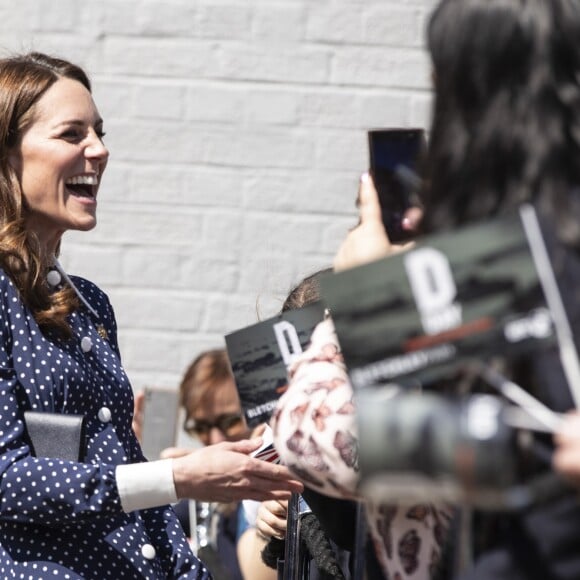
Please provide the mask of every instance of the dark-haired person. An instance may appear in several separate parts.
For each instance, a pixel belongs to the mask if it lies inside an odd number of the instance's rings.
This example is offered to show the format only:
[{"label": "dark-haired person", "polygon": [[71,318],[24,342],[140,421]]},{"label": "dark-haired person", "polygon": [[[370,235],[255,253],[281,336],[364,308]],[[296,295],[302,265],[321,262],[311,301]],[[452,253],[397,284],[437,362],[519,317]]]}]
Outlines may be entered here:
[{"label": "dark-haired person", "polygon": [[[0,576],[18,578],[209,578],[206,568],[192,554],[172,509],[166,505],[181,497],[224,500],[282,498],[301,488],[281,466],[270,466],[246,456],[260,445],[261,440],[220,444],[210,453],[202,449],[180,458],[146,463],[131,426],[133,410],[132,390],[119,358],[115,317],[107,296],[90,281],[67,275],[57,261],[63,234],[69,230],[88,231],[95,227],[99,186],[110,155],[103,142],[103,121],[92,98],[90,82],[83,70],[69,62],[38,53],[0,59],[0,423]],[[24,412],[28,410],[85,415],[86,433],[83,462],[33,456],[25,428]]]},{"label": "dark-haired person", "polygon": [[[424,214],[421,224],[422,233],[429,234],[515,212],[522,203],[533,204],[545,228],[545,238],[577,346],[580,336],[580,306],[577,295],[580,282],[580,8],[579,0],[441,0],[432,15],[428,31],[428,45],[434,67],[435,102],[423,196]],[[480,536],[474,550],[474,563],[460,575],[462,580],[580,579],[580,507],[575,492],[549,502],[537,503],[523,513],[488,515],[482,521],[488,533]],[[569,411],[574,405],[561,365],[557,348],[507,363],[506,374],[556,412]],[[370,208],[367,218],[347,238],[338,256],[348,266],[389,254],[393,250],[380,225],[380,214]],[[550,471],[550,458],[538,462],[528,477]],[[557,460],[555,466],[567,472],[572,466]],[[557,440],[561,446],[569,443],[560,435]]]},{"label": "dark-haired person", "polygon": [[[281,458],[305,482],[305,491],[309,488],[349,505],[348,500],[362,501],[357,489],[359,483],[358,460],[358,439],[353,391],[347,372],[331,318],[317,324],[308,349],[291,364],[289,388],[279,401],[271,422],[274,434],[274,442]],[[366,502],[366,516],[374,550],[367,555],[366,572],[368,578],[430,580],[438,569],[445,536],[449,525],[450,511],[448,506],[428,504],[399,506],[395,505],[383,506]],[[374,260],[405,248],[391,245],[383,228],[378,198],[370,177],[366,173],[361,179],[358,204],[360,213],[360,225],[351,231],[335,257],[334,270],[341,270]]]},{"label": "dark-haired person", "polygon": [[[306,486],[302,496],[312,511],[301,523],[302,545],[310,558],[310,579],[315,580],[330,577],[343,578],[349,576],[350,556],[355,541],[356,521],[356,506],[355,502],[325,496]],[[261,503],[257,512],[255,526],[247,531],[242,537],[238,545],[238,556],[243,568],[246,568],[245,580],[253,580],[257,577],[252,569],[256,554],[261,552],[262,558],[270,568],[277,569],[278,561],[284,559],[285,543],[288,520],[288,502],[283,500],[268,500]],[[314,272],[304,278],[290,290],[281,308],[281,313],[307,306],[320,299],[320,280],[323,275],[332,272],[332,268],[325,268]],[[270,577],[264,573],[261,578],[265,579]]]},{"label": "dark-haired person", "polygon": [[[434,68],[436,93],[424,198],[425,212],[421,229],[426,233],[444,230],[516,211],[521,203],[532,203],[545,227],[545,238],[577,349],[580,337],[580,305],[577,294],[580,278],[580,2],[576,0],[442,0],[434,12],[428,29],[428,44]],[[571,579],[580,577],[580,508],[576,495],[571,493],[517,515],[503,514],[496,519],[490,541],[477,547],[475,566],[464,575],[470,579]],[[565,412],[575,406],[555,347],[551,350],[520,359],[508,366],[508,376],[556,412]],[[550,468],[549,458],[539,471]]]},{"label": "dark-haired person", "polygon": [[[185,415],[183,429],[203,446],[210,446],[224,441],[233,442],[250,437],[251,434],[244,417],[226,350],[222,348],[203,351],[188,366],[179,385],[180,403]],[[209,546],[202,549],[199,554],[206,563],[215,580],[243,580],[237,556],[237,544],[240,537],[250,525],[245,519],[241,503],[231,502],[226,504],[213,503],[206,506],[209,514],[208,521],[203,524],[204,534],[208,533]],[[198,532],[191,526],[190,513],[196,505],[188,500],[182,500],[174,508],[186,534],[195,547],[201,539],[194,536]],[[162,452],[162,457],[179,457],[188,453],[189,449],[169,448]],[[266,568],[257,557],[252,564],[252,573],[259,574],[262,570],[256,570],[256,565]],[[275,580],[275,575],[271,575],[271,579]]]}]

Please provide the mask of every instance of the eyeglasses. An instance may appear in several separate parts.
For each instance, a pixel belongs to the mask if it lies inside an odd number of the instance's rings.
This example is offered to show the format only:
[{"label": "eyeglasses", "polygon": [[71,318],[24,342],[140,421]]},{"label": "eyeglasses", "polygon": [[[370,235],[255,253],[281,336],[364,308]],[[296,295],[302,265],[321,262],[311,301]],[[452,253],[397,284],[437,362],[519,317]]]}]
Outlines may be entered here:
[{"label": "eyeglasses", "polygon": [[197,420],[190,418],[185,419],[183,429],[191,436],[202,438],[208,437],[212,429],[216,428],[220,431],[227,437],[233,437],[244,434],[246,430],[246,426],[242,414],[229,414],[219,416],[215,421]]}]

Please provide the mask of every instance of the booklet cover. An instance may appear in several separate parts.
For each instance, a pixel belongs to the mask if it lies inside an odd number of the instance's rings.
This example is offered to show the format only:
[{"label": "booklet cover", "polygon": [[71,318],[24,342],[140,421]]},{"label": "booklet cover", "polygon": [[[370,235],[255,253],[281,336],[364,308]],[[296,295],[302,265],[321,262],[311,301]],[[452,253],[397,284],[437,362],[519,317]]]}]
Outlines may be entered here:
[{"label": "booklet cover", "polygon": [[240,400],[248,425],[252,427],[268,420],[280,396],[287,388],[287,367],[309,344],[311,335],[316,325],[323,320],[325,308],[320,301],[300,309],[291,310],[261,322],[234,332],[225,336],[226,345]]},{"label": "booklet cover", "polygon": [[273,433],[270,426],[266,424],[266,428],[262,435],[263,443],[261,447],[252,453],[251,456],[272,463],[280,464],[280,458],[277,451],[274,446],[273,439]]},{"label": "booklet cover", "polygon": [[509,355],[554,344],[557,335],[553,312],[548,306],[540,278],[553,273],[549,265],[542,264],[542,277],[536,265],[537,255],[531,248],[544,245],[539,230],[532,234],[524,219],[535,221],[535,212],[529,205],[524,212],[441,234],[425,237],[411,250],[353,269],[325,277],[321,281],[322,296],[331,313],[353,385],[357,389],[396,382],[408,386],[427,383],[471,360],[481,361],[495,354]]}]

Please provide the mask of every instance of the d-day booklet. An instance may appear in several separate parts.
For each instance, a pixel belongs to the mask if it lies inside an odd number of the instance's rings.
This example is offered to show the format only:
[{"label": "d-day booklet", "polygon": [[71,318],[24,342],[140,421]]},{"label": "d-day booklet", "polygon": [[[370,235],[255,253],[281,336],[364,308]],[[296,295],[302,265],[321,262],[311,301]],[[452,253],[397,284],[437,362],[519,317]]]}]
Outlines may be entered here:
[{"label": "d-day booklet", "polygon": [[287,368],[291,363],[309,344],[311,335],[316,325],[323,320],[325,308],[321,301],[302,308],[289,311],[226,335],[225,341],[240,400],[248,425],[252,427],[268,420],[280,395],[288,388]]},{"label": "d-day booklet", "polygon": [[[401,385],[413,386],[427,383],[469,361],[483,361],[497,353],[508,356],[553,345],[566,334],[567,318],[563,310],[553,271],[545,255],[545,247],[535,212],[531,206],[522,206],[520,211],[512,215],[420,239],[414,248],[378,261],[321,278],[321,295],[330,311],[353,385],[357,389],[396,382]],[[572,370],[567,374],[569,382],[578,380],[577,355]]]}]

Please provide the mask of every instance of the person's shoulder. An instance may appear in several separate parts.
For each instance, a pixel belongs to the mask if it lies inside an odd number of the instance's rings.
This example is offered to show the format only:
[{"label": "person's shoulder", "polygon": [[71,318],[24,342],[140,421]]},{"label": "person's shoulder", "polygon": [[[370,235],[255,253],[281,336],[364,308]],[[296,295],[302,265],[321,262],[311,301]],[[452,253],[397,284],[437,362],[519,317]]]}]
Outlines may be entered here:
[{"label": "person's shoulder", "polygon": [[79,290],[82,289],[92,292],[99,293],[105,293],[95,283],[83,277],[76,275],[71,274],[70,277],[71,280]]},{"label": "person's shoulder", "polygon": [[25,308],[20,293],[11,277],[4,268],[0,267],[0,309],[2,312],[2,316],[10,315],[10,314],[21,317]]},{"label": "person's shoulder", "polygon": [[70,275],[70,279],[86,301],[94,308],[100,309],[99,308],[108,306],[110,304],[108,296],[102,289],[93,282],[85,278],[74,275]]},{"label": "person's shoulder", "polygon": [[9,290],[16,290],[15,286],[11,278],[1,266],[0,268],[0,288],[3,295]]}]

